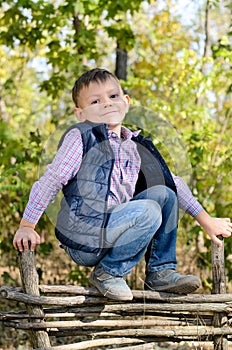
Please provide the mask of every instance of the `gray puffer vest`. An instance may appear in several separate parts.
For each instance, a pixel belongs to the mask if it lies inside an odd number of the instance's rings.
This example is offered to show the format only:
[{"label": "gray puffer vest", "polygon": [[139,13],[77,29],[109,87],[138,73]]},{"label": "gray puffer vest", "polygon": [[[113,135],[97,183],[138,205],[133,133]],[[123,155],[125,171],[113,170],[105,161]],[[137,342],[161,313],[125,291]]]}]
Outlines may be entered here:
[{"label": "gray puffer vest", "polygon": [[[111,176],[114,164],[114,155],[109,142],[107,128],[106,124],[96,124],[89,122],[74,124],[63,136],[59,145],[61,145],[64,138],[68,131],[73,128],[77,128],[81,131],[83,146],[83,158],[80,168],[75,176],[63,188],[63,192],[64,196],[61,202],[61,207],[58,216],[55,234],[61,243],[71,248],[93,253],[100,254],[102,250],[108,248],[104,239],[108,216],[107,211],[107,203],[110,190]],[[136,143],[141,159],[141,168],[136,186],[135,195],[152,186],[157,185],[165,185],[176,192],[176,187],[169,169],[161,155],[150,139],[139,135],[131,139]]]}]

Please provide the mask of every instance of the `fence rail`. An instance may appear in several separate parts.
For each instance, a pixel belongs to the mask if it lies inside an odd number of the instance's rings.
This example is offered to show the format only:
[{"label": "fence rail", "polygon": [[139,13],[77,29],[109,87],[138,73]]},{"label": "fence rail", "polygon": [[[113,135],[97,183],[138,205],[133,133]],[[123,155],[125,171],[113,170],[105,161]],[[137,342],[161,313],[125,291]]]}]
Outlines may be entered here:
[{"label": "fence rail", "polygon": [[[144,349],[153,349],[156,342],[164,341],[175,342],[185,341],[212,342],[215,350],[227,350],[229,344],[232,340],[232,294],[226,294],[226,281],[224,263],[224,249],[212,243],[213,295],[203,294],[180,295],[147,291],[133,291],[134,299],[130,302],[115,302],[100,295],[96,289],[70,285],[39,285],[34,253],[27,251],[19,254],[19,265],[22,281],[22,287],[1,286],[0,291],[0,298],[23,303],[24,308],[16,313],[8,311],[0,313],[0,320],[7,327],[28,331],[30,336],[33,350],[69,350],[99,348],[112,346],[118,349]],[[56,346],[51,345],[51,336],[67,337],[74,335],[78,343]]]}]

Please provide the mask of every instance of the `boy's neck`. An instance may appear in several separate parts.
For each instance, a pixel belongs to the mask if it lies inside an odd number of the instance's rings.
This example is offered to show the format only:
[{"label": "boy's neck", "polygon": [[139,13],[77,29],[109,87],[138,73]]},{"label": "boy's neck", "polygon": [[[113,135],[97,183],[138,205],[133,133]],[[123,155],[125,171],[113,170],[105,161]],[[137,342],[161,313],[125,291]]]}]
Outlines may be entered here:
[{"label": "boy's neck", "polygon": [[121,135],[121,129],[122,125],[120,124],[116,124],[118,125],[108,125],[108,130],[109,130],[117,134],[120,139]]}]

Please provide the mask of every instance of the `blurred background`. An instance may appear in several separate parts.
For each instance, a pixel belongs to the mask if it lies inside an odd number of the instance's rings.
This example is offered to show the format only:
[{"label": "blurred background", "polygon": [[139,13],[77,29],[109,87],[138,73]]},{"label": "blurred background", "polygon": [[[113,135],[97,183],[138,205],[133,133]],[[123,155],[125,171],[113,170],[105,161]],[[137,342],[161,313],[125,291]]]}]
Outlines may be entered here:
[{"label": "blurred background", "polygon": [[[151,134],[154,141],[167,159],[173,172],[186,178],[194,194],[212,216],[231,217],[232,207],[232,38],[232,0],[153,0],[147,1],[133,0],[87,0],[71,1],[49,0],[45,1],[9,0],[1,1],[0,28],[0,131],[1,135],[0,146],[1,168],[0,187],[0,221],[1,225],[0,244],[0,284],[20,285],[17,263],[17,254],[12,245],[13,236],[19,224],[33,182],[37,180],[42,168],[46,165],[43,155],[51,136],[65,123],[74,121],[71,91],[74,82],[84,71],[96,67],[106,68],[116,74],[125,90],[131,96],[133,107],[126,122]],[[42,236],[43,242],[37,251],[38,272],[42,283],[70,283],[88,285],[89,270],[75,265],[58,246],[54,233],[54,227],[49,217],[45,212],[36,229]],[[184,273],[195,273],[203,279],[202,293],[210,293],[212,288],[210,241],[190,216],[181,214],[178,241],[178,270]],[[127,278],[132,289],[143,288],[144,265],[142,261]],[[225,258],[228,279],[227,290],[232,292],[232,240],[225,240]],[[11,349],[20,349],[20,340],[14,338]],[[0,345],[9,350],[9,346],[4,347],[7,340],[2,338]]]}]

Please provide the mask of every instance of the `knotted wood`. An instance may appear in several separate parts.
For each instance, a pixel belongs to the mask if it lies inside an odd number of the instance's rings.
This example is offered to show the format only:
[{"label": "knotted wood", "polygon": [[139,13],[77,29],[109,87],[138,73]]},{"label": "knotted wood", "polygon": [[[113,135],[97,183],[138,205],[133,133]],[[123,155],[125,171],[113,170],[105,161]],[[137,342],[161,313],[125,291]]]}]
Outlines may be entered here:
[{"label": "knotted wood", "polygon": [[[221,247],[217,246],[212,240],[211,246],[212,250],[212,269],[213,289],[212,294],[226,294],[226,276],[225,272],[224,249],[224,242],[222,236],[217,236],[223,242]],[[228,346],[227,335],[223,335],[219,336],[214,336],[214,350],[227,350]],[[220,312],[214,314],[214,319],[213,321],[214,327],[221,327],[227,324],[228,321],[227,314],[228,313]]]},{"label": "knotted wood", "polygon": [[[35,257],[33,252],[29,251],[19,252],[18,260],[22,283],[24,292],[30,296],[35,296],[39,297],[40,294],[39,289],[39,284],[38,275],[36,270]],[[34,331],[36,330],[30,330],[30,337],[32,344],[33,348],[39,347],[43,348],[47,348],[51,346],[49,338],[47,332],[44,330]],[[37,321],[42,323],[41,317],[44,317],[44,312],[42,306],[38,305],[34,305],[26,304],[27,311],[29,315],[35,315],[39,316]]]},{"label": "knotted wood", "polygon": [[[29,331],[32,342],[33,349],[42,350],[68,350],[87,349],[110,345],[122,345],[131,344],[127,349],[150,349],[157,342],[169,341],[176,342],[180,340],[187,341],[214,341],[214,350],[228,350],[228,341],[232,339],[231,319],[232,315],[232,294],[226,294],[226,282],[224,262],[224,247],[218,247],[212,243],[213,295],[198,294],[184,295],[146,291],[133,291],[134,301],[123,302],[110,300],[104,297],[94,288],[83,287],[70,285],[39,285],[34,253],[29,251],[19,253],[19,265],[23,287],[17,287],[1,286],[0,291],[0,297],[24,303],[27,309],[15,312],[0,313],[0,319],[6,326]],[[48,335],[57,337],[75,336],[79,342],[74,344],[51,346]]]}]

